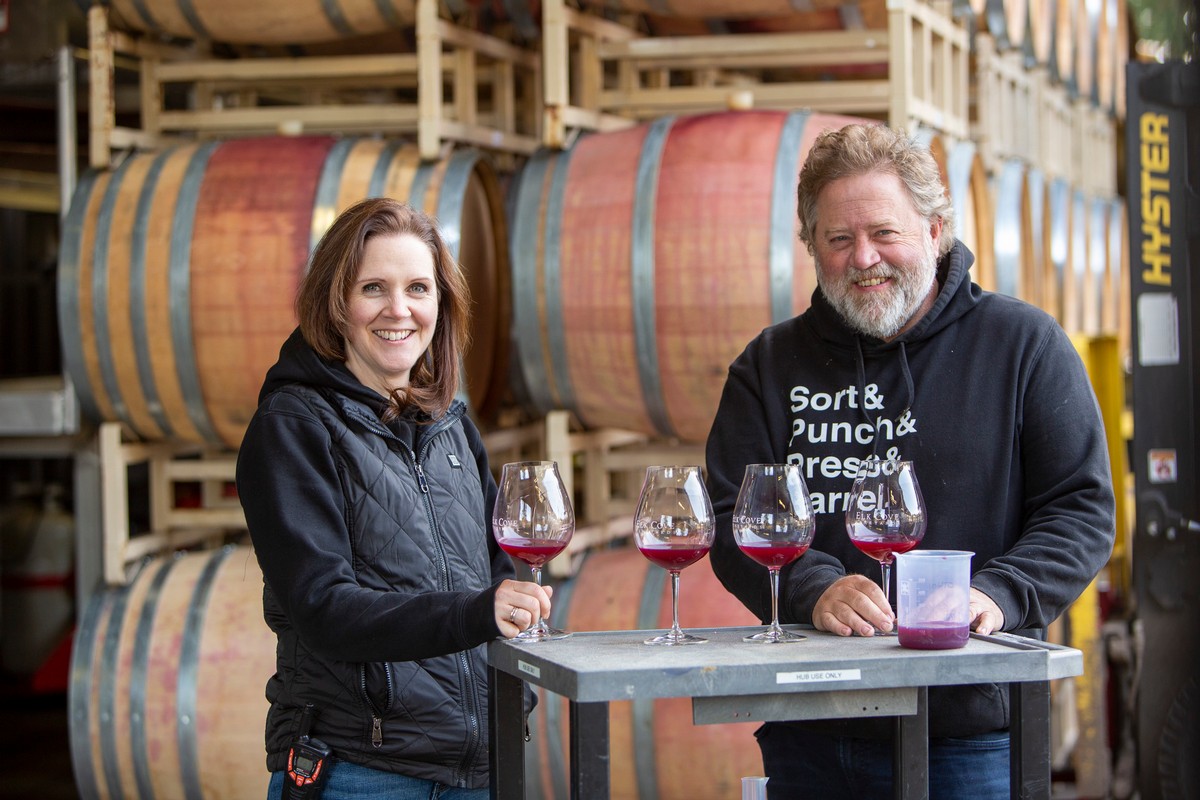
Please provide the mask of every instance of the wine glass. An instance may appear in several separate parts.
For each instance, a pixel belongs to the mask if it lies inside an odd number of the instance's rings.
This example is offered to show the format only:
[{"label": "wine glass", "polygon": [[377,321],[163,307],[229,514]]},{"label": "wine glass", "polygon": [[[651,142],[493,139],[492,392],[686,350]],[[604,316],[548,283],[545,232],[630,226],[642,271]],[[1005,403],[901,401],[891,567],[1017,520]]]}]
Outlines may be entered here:
[{"label": "wine glass", "polygon": [[[864,461],[860,467],[848,503],[846,526],[852,543],[864,554],[880,562],[882,573],[882,589],[890,604],[891,567],[896,555],[913,549],[923,538],[927,522],[923,498],[917,480],[913,462],[894,459],[883,460],[874,457]],[[894,631],[890,633],[876,630],[876,635],[895,635]]]},{"label": "wine glass", "polygon": [[784,629],[780,626],[778,607],[780,569],[799,558],[809,547],[814,536],[815,522],[809,494],[798,464],[749,464],[746,468],[732,517],[732,526],[736,542],[743,553],[769,570],[772,600],[772,621],[767,630],[744,638],[746,642],[781,643],[802,641],[808,637]]},{"label": "wine glass", "polygon": [[678,591],[680,571],[704,557],[712,546],[715,529],[712,507],[699,466],[652,466],[647,469],[635,516],[635,540],[639,551],[654,564],[668,570],[671,578],[672,600],[672,627],[668,632],[645,640],[645,644],[660,645],[702,644],[707,639],[683,632],[678,623]]},{"label": "wine glass", "polygon": [[[552,461],[522,461],[503,464],[493,516],[493,531],[499,547],[512,557],[522,560],[530,566],[535,582],[540,585],[542,567],[567,547],[574,531],[575,523],[572,505],[556,463]],[[518,641],[531,642],[562,638],[570,634],[550,627],[539,613],[530,626],[516,635]]]}]

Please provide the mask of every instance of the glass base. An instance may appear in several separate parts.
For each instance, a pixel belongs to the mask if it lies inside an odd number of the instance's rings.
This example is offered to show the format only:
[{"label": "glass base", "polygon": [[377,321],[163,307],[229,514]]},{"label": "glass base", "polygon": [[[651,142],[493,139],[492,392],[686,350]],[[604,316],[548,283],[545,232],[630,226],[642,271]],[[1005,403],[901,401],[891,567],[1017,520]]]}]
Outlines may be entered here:
[{"label": "glass base", "polygon": [[806,640],[806,636],[789,631],[776,627],[768,627],[765,631],[752,635],[747,636],[743,638],[743,642],[764,643],[772,644],[775,643],[787,643],[798,642]]},{"label": "glass base", "polygon": [[567,638],[572,633],[557,629],[544,624],[540,626],[533,626],[522,631],[514,637],[513,641],[522,642],[536,642]]},{"label": "glass base", "polygon": [[700,644],[709,641],[705,638],[689,634],[681,630],[669,630],[666,633],[644,640],[644,644],[651,645],[681,645]]}]

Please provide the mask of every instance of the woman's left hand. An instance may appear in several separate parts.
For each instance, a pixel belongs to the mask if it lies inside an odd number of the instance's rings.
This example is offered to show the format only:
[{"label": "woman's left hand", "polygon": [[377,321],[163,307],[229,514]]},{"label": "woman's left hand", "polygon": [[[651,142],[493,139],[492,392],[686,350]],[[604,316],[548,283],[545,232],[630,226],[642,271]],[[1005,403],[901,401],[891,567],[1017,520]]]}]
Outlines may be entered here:
[{"label": "woman's left hand", "polygon": [[498,626],[504,638],[513,638],[521,631],[530,626],[537,618],[539,613],[542,618],[549,618],[553,586],[543,586],[536,583],[506,579],[500,585],[495,596],[494,614]]}]

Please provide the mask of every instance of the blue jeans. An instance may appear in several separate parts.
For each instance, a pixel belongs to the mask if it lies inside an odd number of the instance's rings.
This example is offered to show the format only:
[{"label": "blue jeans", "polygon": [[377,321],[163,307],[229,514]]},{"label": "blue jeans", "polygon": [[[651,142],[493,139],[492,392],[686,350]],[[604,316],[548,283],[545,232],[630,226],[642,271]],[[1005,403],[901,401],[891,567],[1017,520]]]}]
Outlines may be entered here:
[{"label": "blue jeans", "polygon": [[[378,770],[343,761],[334,761],[321,796],[321,800],[488,800],[489,789],[462,789],[430,781]],[[268,800],[280,800],[284,782],[284,772],[279,771],[272,773],[268,791]]]},{"label": "blue jeans", "polygon": [[[892,797],[893,741],[820,735],[791,725],[768,725],[756,733],[763,758],[769,800],[800,800],[805,797],[820,800],[873,800]],[[971,737],[931,739],[929,746],[929,795],[931,800],[954,800],[961,798],[1006,800],[1009,796],[1009,733],[996,732]]]}]

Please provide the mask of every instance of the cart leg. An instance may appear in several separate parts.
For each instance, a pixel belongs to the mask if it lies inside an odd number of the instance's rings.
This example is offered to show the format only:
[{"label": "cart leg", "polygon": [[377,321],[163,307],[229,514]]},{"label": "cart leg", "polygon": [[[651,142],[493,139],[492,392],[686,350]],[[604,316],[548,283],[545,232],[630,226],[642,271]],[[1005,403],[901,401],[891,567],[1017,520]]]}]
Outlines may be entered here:
[{"label": "cart leg", "polygon": [[918,687],[917,692],[917,714],[896,717],[894,754],[893,759],[893,795],[896,800],[925,800],[929,797],[928,782],[928,687]]},{"label": "cart leg", "polygon": [[524,750],[525,745],[523,721],[524,710],[523,695],[524,682],[516,677],[489,667],[489,752],[491,763],[491,780],[490,793],[492,800],[525,800]]},{"label": "cart leg", "polygon": [[609,755],[609,719],[607,702],[570,702],[569,707],[571,777],[570,795],[573,800],[608,799],[610,792]]},{"label": "cart leg", "polygon": [[1051,797],[1050,742],[1050,695],[1048,681],[1010,683],[1010,797],[1022,800],[1047,800]]}]

